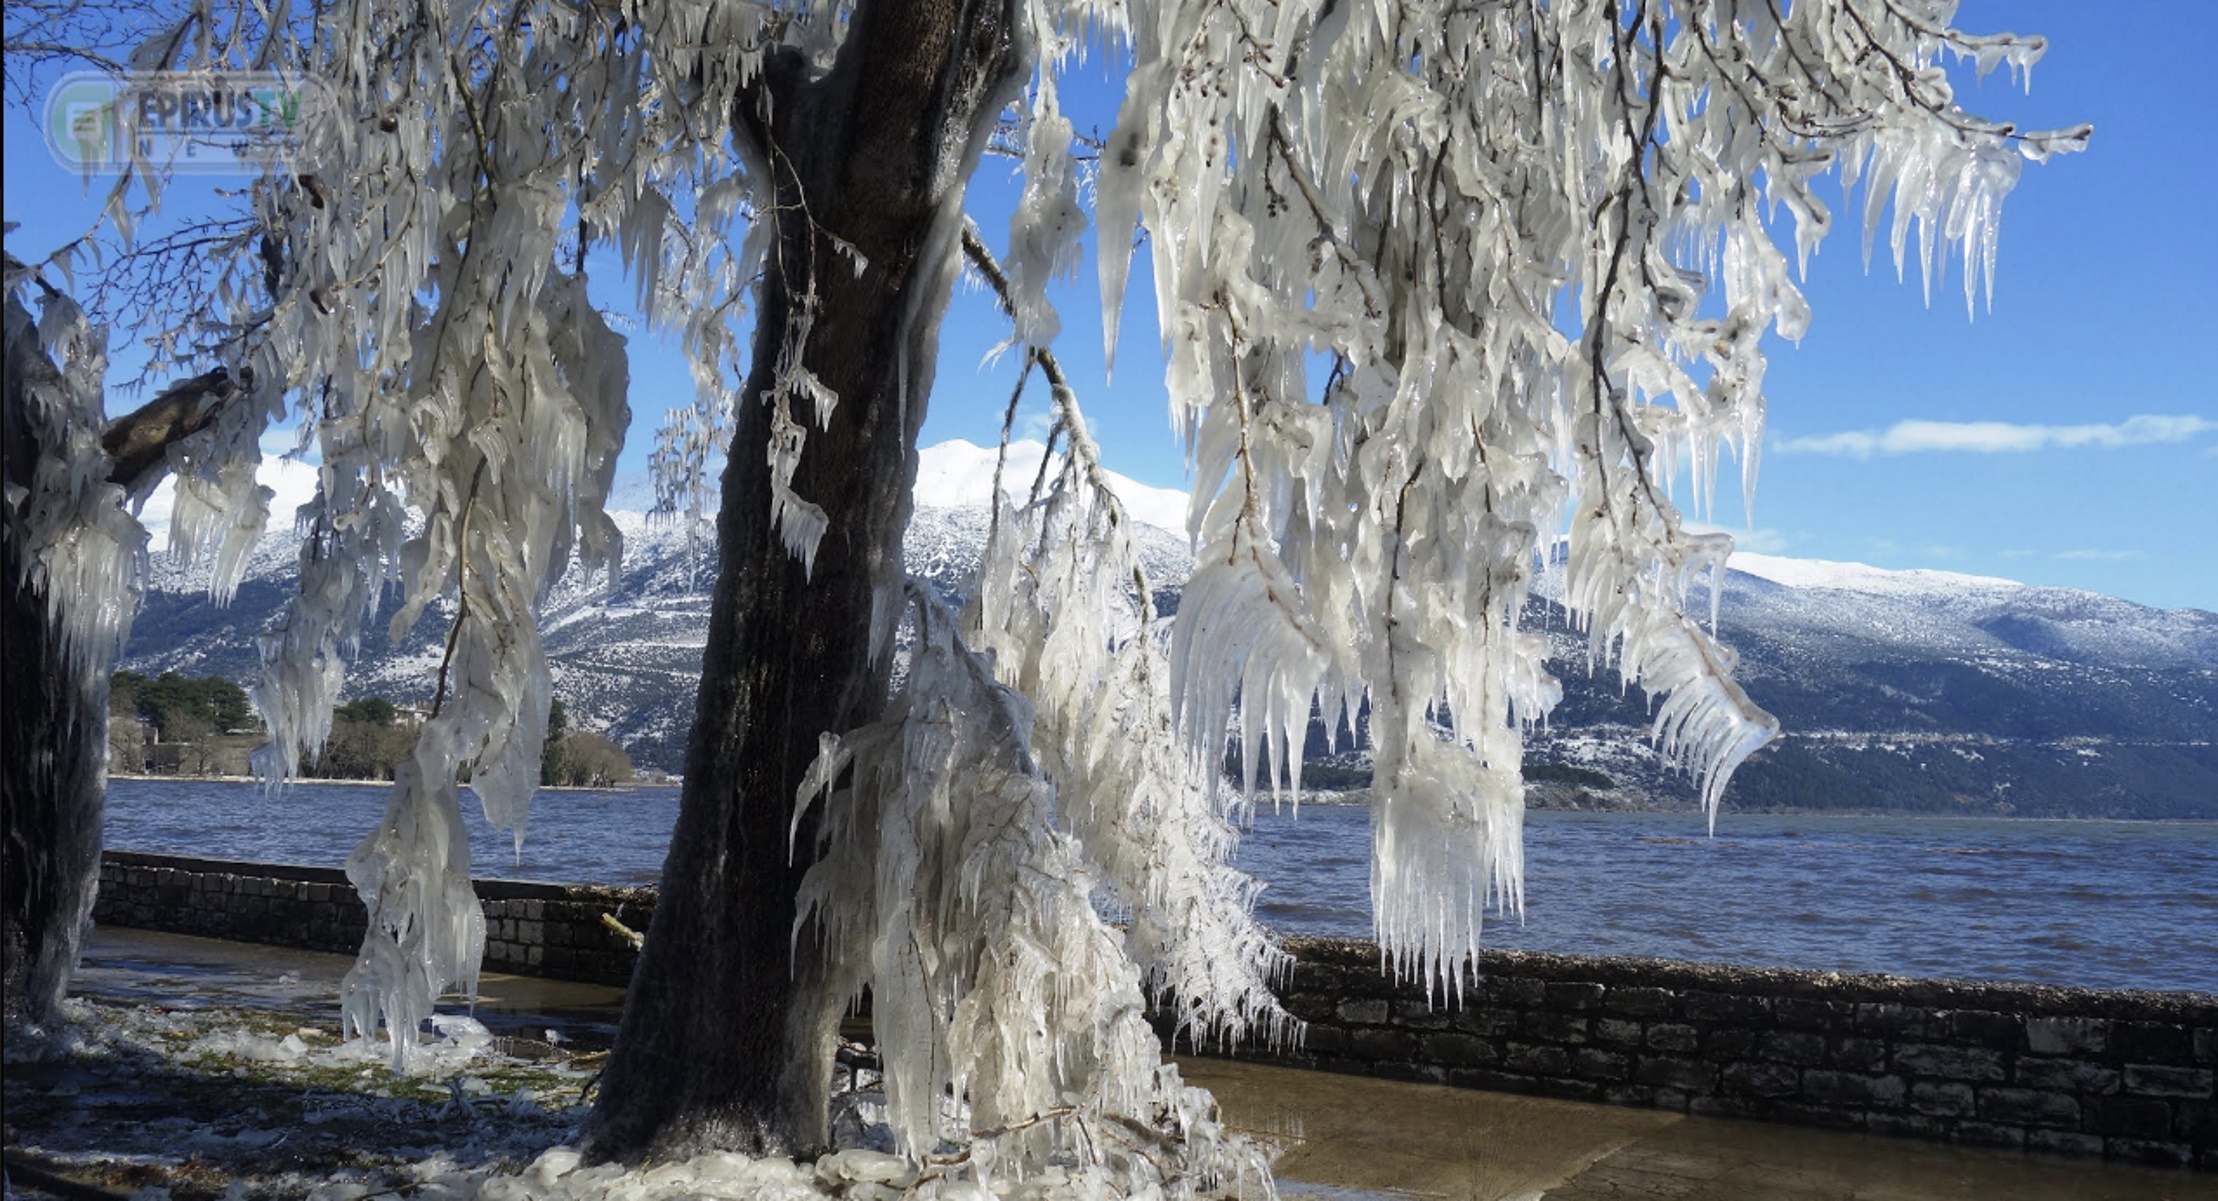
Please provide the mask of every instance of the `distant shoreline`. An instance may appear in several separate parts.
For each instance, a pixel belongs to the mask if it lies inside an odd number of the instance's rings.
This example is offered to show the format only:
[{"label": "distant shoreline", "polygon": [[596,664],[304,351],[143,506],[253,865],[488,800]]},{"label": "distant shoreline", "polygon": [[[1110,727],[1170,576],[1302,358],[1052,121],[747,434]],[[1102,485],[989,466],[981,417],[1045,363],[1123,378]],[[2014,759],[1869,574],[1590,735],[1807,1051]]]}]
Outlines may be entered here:
[{"label": "distant shoreline", "polygon": [[[1736,818],[1761,817],[1812,819],[1835,818],[1915,820],[1991,820],[2017,822],[2104,822],[2201,825],[2218,824],[2218,818],[2205,818],[2004,814],[1991,811],[1958,813],[1935,810],[1831,807],[1817,808],[1734,808],[1729,801],[1716,817],[1721,828]],[[1529,793],[1525,812],[1591,814],[1601,816],[1680,816],[1699,819],[1705,816],[1698,807],[1612,805],[1579,806],[1544,801],[1535,804]],[[1298,799],[1302,807],[1361,808],[1369,805],[1369,789],[1303,789]],[[1274,796],[1266,787],[1257,787],[1250,809],[1260,815],[1274,808]],[[1278,810],[1291,810],[1294,805],[1292,793],[1282,792],[1275,798]]]},{"label": "distant shoreline", "polygon": [[[2019,815],[1991,812],[1952,813],[1943,811],[1856,807],[1735,809],[1729,803],[1716,819],[1722,828],[1737,818],[1764,817],[1809,819],[1992,820],[2015,822],[2114,822],[2118,823],[2204,825],[2218,823],[2218,818],[2063,815]],[[1673,815],[1700,818],[1703,812],[1694,808],[1619,806],[1582,806],[1527,802],[1526,813],[1573,813],[1603,815]],[[673,793],[682,789],[682,779],[659,783],[636,781],[605,787],[539,785],[538,792],[565,793]],[[1332,808],[1359,808],[1369,805],[1368,790],[1302,790],[1299,804]],[[251,776],[155,775],[111,772],[108,779],[152,783],[199,783],[260,784]],[[307,785],[391,786],[390,780],[306,778],[291,778],[280,786]],[[1251,810],[1258,814],[1273,806],[1273,796],[1266,788],[1257,788]],[[1281,809],[1293,808],[1291,794],[1282,794]]]},{"label": "distant shoreline", "polygon": [[[151,774],[110,772],[107,779],[155,783],[177,782],[198,783],[261,784],[261,780],[251,776],[222,775]],[[634,781],[604,787],[539,785],[537,790],[543,792],[597,792],[666,791],[682,788],[682,780],[674,780],[664,783]],[[279,782],[280,788],[301,785],[342,785],[372,787],[389,787],[394,781],[377,779],[344,779],[313,777],[291,777]]]}]

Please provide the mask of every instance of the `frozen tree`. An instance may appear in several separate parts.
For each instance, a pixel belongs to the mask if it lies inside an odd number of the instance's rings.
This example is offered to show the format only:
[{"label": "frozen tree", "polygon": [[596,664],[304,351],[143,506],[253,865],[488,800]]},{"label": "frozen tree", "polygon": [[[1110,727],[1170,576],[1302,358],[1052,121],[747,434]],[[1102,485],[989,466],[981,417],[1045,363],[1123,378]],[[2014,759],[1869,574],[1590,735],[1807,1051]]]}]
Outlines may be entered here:
[{"label": "frozen tree", "polygon": [[[187,471],[201,439],[240,390],[221,369],[173,386],[139,410],[109,422],[105,399],[106,334],[73,300],[12,256],[7,258],[4,397],[6,510],[0,592],[9,691],[0,760],[0,801],[5,813],[4,927],[5,1016],[8,1027],[53,1025],[93,905],[101,848],[111,664],[129,628],[147,534],[124,506],[179,467]],[[39,292],[37,316],[19,293]]]},{"label": "frozen tree", "polygon": [[[4,589],[9,701],[0,771],[5,813],[5,1008],[10,1029],[54,1023],[93,903],[101,847],[109,671],[129,628],[148,539],[133,513],[164,478],[177,483],[169,549],[186,560],[208,558],[212,600],[228,602],[266,519],[269,493],[256,482],[260,434],[283,409],[289,381],[280,376],[257,379],[243,359],[245,329],[229,322],[247,281],[276,268],[280,252],[250,218],[213,219],[129,245],[136,221],[159,204],[158,165],[142,163],[107,190],[96,227],[36,263],[21,263],[10,250],[6,265],[6,489]],[[59,67],[121,73],[158,66],[188,25],[176,24],[152,38],[142,6],[109,0],[32,0],[6,9],[5,66],[10,101],[28,103],[36,82]],[[153,331],[157,348],[142,379],[190,362],[203,369],[132,412],[109,420],[106,379],[113,298],[152,308],[132,324]],[[100,223],[122,235],[124,261],[150,269],[96,273],[93,300],[83,305],[68,292],[74,270],[100,258],[91,242]]]},{"label": "frozen tree", "polygon": [[[844,3],[349,0],[248,39],[199,8],[156,41],[151,66],[288,65],[328,80],[346,108],[253,193],[270,295],[232,304],[228,352],[310,416],[324,463],[296,604],[263,646],[269,771],[282,775],[325,736],[351,640],[389,582],[405,596],[396,627],[450,605],[438,705],[379,825],[348,863],[374,919],[345,1001],[350,1027],[389,1030],[400,1062],[436,995],[472,983],[482,943],[454,777],[466,765],[492,820],[522,833],[550,699],[532,605],[568,562],[611,563],[621,548],[600,508],[626,422],[624,345],[585,301],[585,251],[616,247],[651,320],[682,330],[702,393],[657,453],[668,508],[699,509],[714,453],[729,446],[716,525],[720,566],[680,819],[593,1130],[603,1156],[823,1147],[836,1016],[870,988],[896,1145],[954,1191],[1050,1163],[1084,1191],[1190,1191],[1256,1167],[1160,1056],[1140,1014],[1151,996],[1204,1037],[1286,1037],[1266,984],[1282,955],[1248,913],[1253,887],[1226,866],[1238,810],[1259,781],[1298,792],[1300,741],[1314,707],[1374,747],[1374,908],[1393,969],[1453,991],[1489,905],[1520,899],[1522,735],[1560,694],[1522,612],[1540,571],[1551,569],[1591,651],[1656,697],[1655,740],[1717,799],[1734,767],[1775,731],[1684,601],[1689,580],[1722,567],[1730,541],[1686,531],[1668,489],[1686,471],[1701,502],[1727,449],[1752,487],[1762,424],[1763,335],[1806,328],[1793,265],[1828,233],[1827,172],[1865,188],[1861,225],[1930,282],[1957,250],[1968,301],[1992,276],[1998,208],[2023,162],[2080,146],[2086,130],[2026,134],[1959,108],[1946,64],[2030,70],[2040,39],[1956,32],[1946,0],[1493,0],[860,0]],[[1003,298],[1026,370],[1047,380],[1065,453],[997,517],[969,606],[954,615],[906,584],[899,550],[942,314],[966,252]],[[1077,267],[1089,211],[1111,355],[1137,228],[1152,258],[1170,409],[1192,456],[1197,569],[1167,633],[1052,346],[1048,282]],[[961,215],[967,180],[990,145],[1022,157],[1025,188],[999,264]],[[1114,129],[1081,143],[1060,101],[1062,69],[1088,53],[1128,68]],[[1213,769],[1229,736],[1242,744],[1246,788],[1220,788]],[[213,486],[202,498],[212,528],[239,495]],[[915,649],[897,688],[889,666],[901,630]]]}]

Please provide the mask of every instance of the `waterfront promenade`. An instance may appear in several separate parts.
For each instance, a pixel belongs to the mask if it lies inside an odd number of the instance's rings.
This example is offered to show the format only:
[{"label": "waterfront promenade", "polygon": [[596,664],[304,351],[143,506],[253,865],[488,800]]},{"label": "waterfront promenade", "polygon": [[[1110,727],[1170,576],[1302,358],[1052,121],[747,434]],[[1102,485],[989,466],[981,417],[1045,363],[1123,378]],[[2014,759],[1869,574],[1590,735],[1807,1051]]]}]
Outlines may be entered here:
[{"label": "waterfront promenade", "polygon": [[[1294,965],[1277,987],[1287,1011],[1306,1026],[1299,1046],[1267,1042],[1234,1049],[1229,1058],[1290,1068],[1720,1118],[1748,1119],[2000,1150],[2218,1171],[2218,994],[2064,988],[2006,981],[1948,980],[1665,960],[1486,951],[1455,998],[1429,993],[1422,981],[1382,977],[1379,947],[1364,940],[1288,938]],[[111,852],[103,863],[99,923],[350,955],[361,945],[364,912],[342,873],[330,868]],[[630,979],[637,952],[607,919],[649,929],[655,890],[482,879],[473,881],[488,923],[484,970],[620,986]],[[1214,1055],[1225,1047],[1174,1047]]]},{"label": "waterfront promenade", "polygon": [[[1182,1060],[1188,1078],[1215,1091],[1229,1123],[1282,1144],[1281,1191],[1293,1201],[1382,1201],[1386,1198],[1462,1201],[1963,1201],[2218,1201],[2218,1176],[1627,1108],[1294,1070],[1226,1060]],[[117,1001],[310,1008],[332,1005],[348,957],[103,926],[90,939],[77,992]],[[477,1013],[494,1029],[539,1036],[552,1027],[573,1045],[602,1043],[612,1034],[622,993],[613,987],[492,973],[486,977]]]}]

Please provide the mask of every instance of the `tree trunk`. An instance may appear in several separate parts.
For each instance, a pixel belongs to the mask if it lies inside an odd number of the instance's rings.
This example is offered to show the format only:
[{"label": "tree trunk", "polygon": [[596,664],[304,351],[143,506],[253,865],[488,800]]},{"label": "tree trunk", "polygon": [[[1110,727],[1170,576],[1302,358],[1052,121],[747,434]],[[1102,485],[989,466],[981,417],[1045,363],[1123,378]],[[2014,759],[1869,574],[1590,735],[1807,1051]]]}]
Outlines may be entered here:
[{"label": "tree trunk", "polygon": [[[894,0],[860,5],[832,71],[810,80],[796,56],[772,57],[762,77],[769,119],[751,97],[738,115],[757,168],[776,180],[778,226],[759,297],[753,367],[740,401],[718,523],[720,563],[682,798],[661,892],[594,1117],[593,1145],[600,1156],[673,1155],[711,1147],[796,1155],[823,1146],[838,1005],[812,935],[795,933],[795,891],[811,860],[811,830],[788,843],[796,791],[824,735],[870,721],[885,705],[889,662],[870,653],[874,605],[897,603],[918,433],[931,383],[940,321],[956,269],[962,187],[1023,66],[1011,0]],[[840,398],[826,429],[804,402],[793,413],[809,430],[792,488],[830,516],[811,578],[783,543],[772,516],[769,395],[798,300],[817,298],[802,362]],[[860,274],[835,237],[867,260]]]},{"label": "tree trunk", "polygon": [[[105,670],[89,673],[73,670],[45,583],[27,572],[29,551],[11,511],[0,556],[0,588],[5,594],[0,632],[4,639],[4,717],[0,728],[0,806],[4,806],[4,1003],[6,1024],[52,1025],[75,964],[97,888],[104,803],[108,679]],[[10,295],[5,313],[5,482],[10,493],[30,487],[42,448],[29,409],[31,387],[60,378],[42,348],[29,311]]]}]

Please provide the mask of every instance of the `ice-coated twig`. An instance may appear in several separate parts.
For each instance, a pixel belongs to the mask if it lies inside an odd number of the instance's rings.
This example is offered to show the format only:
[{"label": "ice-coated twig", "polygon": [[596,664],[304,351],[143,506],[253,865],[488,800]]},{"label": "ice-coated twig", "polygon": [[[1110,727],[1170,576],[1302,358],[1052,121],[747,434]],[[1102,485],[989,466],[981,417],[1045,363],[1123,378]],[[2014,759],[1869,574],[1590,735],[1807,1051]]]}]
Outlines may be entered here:
[{"label": "ice-coated twig", "polygon": [[611,914],[603,912],[599,916],[599,923],[625,941],[636,951],[644,947],[644,936],[626,926]]}]

